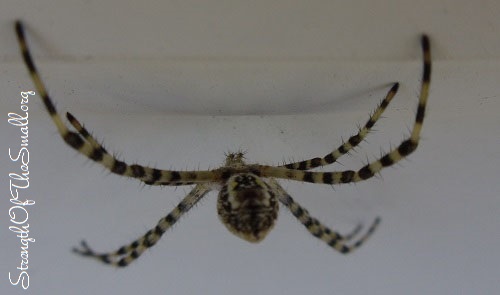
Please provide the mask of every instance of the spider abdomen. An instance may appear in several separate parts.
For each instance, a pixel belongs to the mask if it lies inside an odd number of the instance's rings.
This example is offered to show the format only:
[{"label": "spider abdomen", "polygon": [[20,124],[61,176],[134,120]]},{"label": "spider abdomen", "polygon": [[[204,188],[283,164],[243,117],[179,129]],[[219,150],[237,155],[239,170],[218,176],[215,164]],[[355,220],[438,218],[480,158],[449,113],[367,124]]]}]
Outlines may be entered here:
[{"label": "spider abdomen", "polygon": [[257,176],[251,173],[240,173],[230,177],[222,188],[219,194],[217,206],[219,218],[226,227],[235,235],[249,242],[258,242],[262,240],[273,227],[278,214],[278,203],[275,195],[267,183]]}]

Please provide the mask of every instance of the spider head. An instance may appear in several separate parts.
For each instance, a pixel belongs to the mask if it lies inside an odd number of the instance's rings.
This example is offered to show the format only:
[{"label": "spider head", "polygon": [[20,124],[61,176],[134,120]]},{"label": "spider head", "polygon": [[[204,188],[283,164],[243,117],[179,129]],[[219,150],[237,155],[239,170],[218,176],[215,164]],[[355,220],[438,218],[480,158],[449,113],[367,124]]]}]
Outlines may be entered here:
[{"label": "spider head", "polygon": [[225,154],[226,158],[225,162],[225,166],[241,166],[245,165],[245,160],[244,162],[245,156],[245,152],[241,150],[235,153],[227,153]]},{"label": "spider head", "polygon": [[217,204],[218,214],[221,221],[232,233],[245,240],[251,242],[260,242],[274,226],[278,211],[278,205],[276,197],[267,183],[257,176],[251,173],[239,173],[230,177],[221,189],[219,195]]}]

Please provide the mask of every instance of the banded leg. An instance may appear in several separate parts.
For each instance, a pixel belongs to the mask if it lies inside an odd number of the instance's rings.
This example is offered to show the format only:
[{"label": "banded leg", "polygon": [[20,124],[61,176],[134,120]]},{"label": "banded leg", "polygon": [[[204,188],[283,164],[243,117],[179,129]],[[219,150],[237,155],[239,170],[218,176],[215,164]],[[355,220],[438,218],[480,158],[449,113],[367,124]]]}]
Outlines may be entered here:
[{"label": "banded leg", "polygon": [[[23,24],[19,21],[16,21],[15,28],[21,52],[25,63],[36,88],[50,116],[57,128],[60,135],[67,144],[79,152],[92,160],[101,164],[113,173],[139,179],[149,185],[182,185],[212,181],[217,177],[212,171],[179,171],[161,170],[153,168],[140,166],[136,164],[130,165],[116,159],[94,140],[88,138],[85,141],[79,134],[69,130],[62,120],[50,98],[37,70],[28,48],[24,32]],[[82,131],[85,131],[82,126]]]},{"label": "banded leg", "polygon": [[81,241],[81,248],[73,248],[73,252],[80,255],[96,259],[104,263],[119,267],[125,267],[140,256],[144,251],[153,246],[154,246],[164,233],[175,223],[179,220],[182,215],[188,211],[202,198],[211,190],[210,184],[200,184],[195,187],[167,216],[159,220],[156,226],[141,237],[128,245],[124,246],[113,252],[107,253],[97,253],[89,247],[85,241]]},{"label": "banded leg", "polygon": [[391,88],[384,99],[380,103],[368,120],[364,126],[365,127],[360,128],[357,134],[350,137],[348,141],[344,142],[334,151],[321,158],[318,157],[298,162],[290,163],[278,167],[283,167],[295,170],[307,170],[322,166],[328,165],[336,162],[339,158],[347,153],[359,144],[366,137],[387,107],[392,99],[396,94],[399,87],[399,83],[395,83]]},{"label": "banded leg", "polygon": [[366,240],[372,235],[379,224],[381,219],[378,216],[371,225],[365,234],[362,235],[359,239],[352,243],[349,243],[352,238],[361,230],[361,226],[359,225],[350,233],[346,235],[342,235],[336,232],[331,230],[323,225],[316,219],[310,216],[307,210],[294,201],[292,198],[276,181],[272,180],[272,185],[278,193],[278,197],[281,203],[287,207],[292,213],[306,228],[312,235],[325,242],[334,249],[344,254],[349,253],[363,245]]},{"label": "banded leg", "polygon": [[280,167],[264,166],[260,166],[260,177],[273,177],[315,183],[335,184],[357,182],[371,178],[385,167],[390,166],[398,162],[416,150],[419,143],[421,130],[423,123],[430,85],[431,67],[431,58],[429,40],[427,36],[423,35],[421,39],[423,54],[423,74],[419,101],[415,121],[409,138],[405,140],[396,148],[392,150],[379,159],[368,164],[357,171],[350,170],[333,172],[314,172],[298,170],[293,170]]},{"label": "banded leg", "polygon": [[94,147],[92,148],[98,149],[104,152],[104,153],[108,153],[106,150],[90,133],[71,113],[67,112],[66,117],[70,123],[80,135],[81,136],[88,142]]}]

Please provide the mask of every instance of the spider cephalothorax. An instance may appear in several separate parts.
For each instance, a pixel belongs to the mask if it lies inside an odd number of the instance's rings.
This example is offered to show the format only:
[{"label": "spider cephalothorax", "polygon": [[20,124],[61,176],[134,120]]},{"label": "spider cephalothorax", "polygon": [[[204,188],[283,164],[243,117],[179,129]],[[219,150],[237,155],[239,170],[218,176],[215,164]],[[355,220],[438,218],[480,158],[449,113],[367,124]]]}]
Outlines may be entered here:
[{"label": "spider cephalothorax", "polygon": [[311,216],[307,210],[294,201],[276,179],[286,179],[314,183],[335,184],[359,182],[371,178],[384,168],[393,165],[407,156],[417,148],[424,118],[430,83],[431,65],[430,46],[427,36],[422,36],[421,41],[423,56],[423,71],[421,88],[417,112],[410,136],[379,159],[373,161],[356,170],[321,172],[309,171],[314,168],[329,165],[361,143],[380,117],[398,90],[399,83],[394,83],[390,90],[362,128],[336,149],[324,156],[278,166],[269,166],[257,164],[246,164],[242,152],[228,154],[224,165],[217,169],[198,171],[185,171],[163,170],[136,164],[128,164],[115,158],[89,133],[75,117],[67,112],[66,116],[75,131],[70,130],[56,110],[37,71],[26,42],[22,23],[17,21],[15,27],[22,55],[29,72],[47,110],[64,141],[74,149],[90,159],[101,164],[112,173],[137,179],[147,185],[167,185],[171,186],[196,185],[172,211],[159,220],[155,227],[133,242],[109,253],[96,253],[83,240],[80,248],[74,248],[74,252],[116,266],[126,266],[136,259],[147,249],[155,245],[164,233],[212,189],[220,189],[217,208],[220,219],[231,232],[250,242],[260,242],[272,228],[277,217],[279,203],[286,207],[310,233],[334,249],[342,253],[348,253],[360,247],[372,234],[380,222],[380,218],[376,218],[365,233],[353,241],[361,229],[359,225],[352,231],[344,235],[330,229]]}]

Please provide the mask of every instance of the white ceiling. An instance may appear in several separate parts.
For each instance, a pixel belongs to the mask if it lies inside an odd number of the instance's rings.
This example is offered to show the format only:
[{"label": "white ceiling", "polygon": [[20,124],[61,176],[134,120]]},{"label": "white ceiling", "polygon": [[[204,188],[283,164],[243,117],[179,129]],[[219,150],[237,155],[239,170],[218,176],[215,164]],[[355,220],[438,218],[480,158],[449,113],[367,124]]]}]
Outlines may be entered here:
[{"label": "white ceiling", "polygon": [[396,80],[406,83],[414,82],[421,57],[417,37],[424,32],[432,36],[434,63],[469,63],[497,61],[500,56],[500,38],[496,38],[499,27],[500,8],[497,1],[462,2],[452,1],[272,1],[164,1],[159,4],[154,1],[12,1],[0,11],[2,41],[0,45],[1,60],[15,68],[3,71],[6,77],[23,83],[25,75],[18,66],[20,59],[11,24],[14,19],[22,19],[28,27],[28,38],[41,72],[52,94],[59,102],[89,110],[116,111],[124,113],[146,112],[223,115],[260,114],[282,114],[314,112],[319,109],[336,110],[335,102],[352,100],[380,86]]}]

